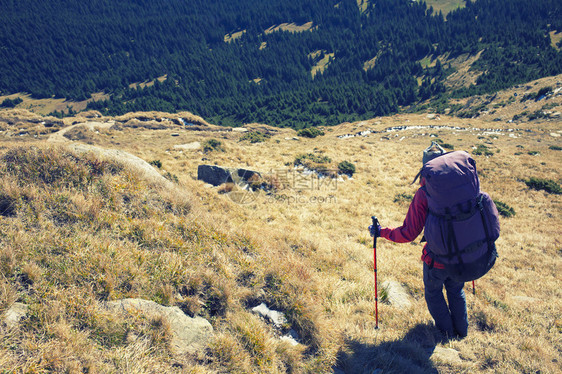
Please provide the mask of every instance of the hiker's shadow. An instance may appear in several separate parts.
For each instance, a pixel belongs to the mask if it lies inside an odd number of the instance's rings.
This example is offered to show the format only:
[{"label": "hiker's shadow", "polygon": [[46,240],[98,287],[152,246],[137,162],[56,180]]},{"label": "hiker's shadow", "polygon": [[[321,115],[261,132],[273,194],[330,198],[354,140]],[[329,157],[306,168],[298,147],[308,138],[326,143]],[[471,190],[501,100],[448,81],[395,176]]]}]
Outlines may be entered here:
[{"label": "hiker's shadow", "polygon": [[430,358],[437,344],[441,342],[440,337],[436,332],[434,326],[430,324],[419,324],[410,330],[402,339],[378,344],[366,344],[353,340],[347,341],[346,349],[339,353],[337,365],[334,369],[334,373],[364,374],[391,373],[438,373]]}]

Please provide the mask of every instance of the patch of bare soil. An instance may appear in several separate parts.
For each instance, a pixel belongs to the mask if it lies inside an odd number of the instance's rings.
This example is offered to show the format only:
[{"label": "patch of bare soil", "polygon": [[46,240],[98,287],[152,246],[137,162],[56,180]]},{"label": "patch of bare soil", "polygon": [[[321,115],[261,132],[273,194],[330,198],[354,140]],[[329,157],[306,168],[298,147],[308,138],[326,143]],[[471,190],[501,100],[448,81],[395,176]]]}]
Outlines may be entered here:
[{"label": "patch of bare soil", "polygon": [[449,65],[457,71],[448,76],[444,83],[446,87],[454,90],[473,85],[483,72],[474,70],[471,70],[472,64],[479,59],[483,51],[481,51],[475,55],[464,54],[455,58],[450,59],[446,56],[440,57],[441,62],[443,66]]},{"label": "patch of bare soil", "polygon": [[308,31],[313,29],[313,22],[311,21],[301,25],[298,25],[294,23],[283,23],[279,25],[275,25],[270,27],[264,31],[266,35],[274,32],[277,31],[286,31],[294,33]]}]

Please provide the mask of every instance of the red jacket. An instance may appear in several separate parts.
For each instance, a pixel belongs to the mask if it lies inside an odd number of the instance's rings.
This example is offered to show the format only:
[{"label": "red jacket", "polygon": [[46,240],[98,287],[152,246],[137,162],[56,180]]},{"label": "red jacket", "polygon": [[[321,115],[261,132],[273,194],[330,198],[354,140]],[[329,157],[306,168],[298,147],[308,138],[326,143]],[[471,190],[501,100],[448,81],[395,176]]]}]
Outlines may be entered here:
[{"label": "red jacket", "polygon": [[[380,236],[394,242],[401,243],[405,243],[414,241],[422,231],[424,227],[428,210],[428,205],[426,193],[422,188],[419,188],[416,193],[410,205],[402,226],[395,228],[381,228]],[[421,260],[430,265],[432,262],[432,258],[427,254],[427,243],[423,249]],[[433,266],[440,269],[445,268],[442,264],[434,261]],[[422,178],[421,185],[423,186],[425,181]]]}]

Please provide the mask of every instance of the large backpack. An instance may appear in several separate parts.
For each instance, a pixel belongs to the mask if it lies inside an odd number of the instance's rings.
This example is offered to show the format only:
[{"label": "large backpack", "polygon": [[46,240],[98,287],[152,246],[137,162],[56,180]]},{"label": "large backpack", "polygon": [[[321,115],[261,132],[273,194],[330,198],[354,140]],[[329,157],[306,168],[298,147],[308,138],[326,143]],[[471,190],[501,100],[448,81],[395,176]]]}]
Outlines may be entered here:
[{"label": "large backpack", "polygon": [[424,188],[427,196],[429,211],[426,220],[424,234],[428,244],[429,253],[433,260],[442,264],[450,277],[458,282],[465,282],[477,279],[487,273],[494,266],[497,255],[495,244],[500,232],[499,217],[497,209],[493,201],[487,193],[480,191],[480,184],[474,161],[466,151],[455,151],[444,154],[429,161],[423,167],[420,174],[425,180]]}]

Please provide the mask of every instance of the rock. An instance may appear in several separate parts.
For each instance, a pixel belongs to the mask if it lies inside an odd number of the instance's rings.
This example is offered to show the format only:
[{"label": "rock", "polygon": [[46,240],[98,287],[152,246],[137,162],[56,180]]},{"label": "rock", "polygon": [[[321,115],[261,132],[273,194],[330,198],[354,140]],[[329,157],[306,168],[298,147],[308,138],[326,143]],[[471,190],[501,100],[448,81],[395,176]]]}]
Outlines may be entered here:
[{"label": "rock", "polygon": [[4,322],[9,329],[15,328],[18,324],[27,314],[28,309],[28,305],[22,303],[16,302],[5,312]]},{"label": "rock", "polygon": [[562,136],[558,133],[550,133],[550,136],[555,137],[559,137]]},{"label": "rock", "polygon": [[462,364],[463,362],[459,355],[459,352],[451,348],[446,348],[437,346],[434,350],[432,355],[430,356],[430,360],[437,363],[442,363],[451,365],[455,365]]},{"label": "rock", "polygon": [[154,167],[144,160],[136,156],[124,151],[115,149],[106,149],[92,145],[82,144],[71,144],[67,147],[79,153],[85,153],[90,152],[94,154],[121,162],[136,170],[147,180],[162,184],[167,187],[171,187],[173,184],[158,172]]},{"label": "rock", "polygon": [[239,185],[244,185],[249,183],[250,179],[256,175],[259,177],[262,176],[257,172],[251,170],[239,168],[240,169],[232,168],[224,168],[219,166],[207,165],[199,165],[198,170],[198,175],[197,179],[201,180],[214,186],[220,185],[224,183],[235,183]]},{"label": "rock", "polygon": [[232,128],[232,131],[235,132],[239,132],[243,133],[244,132],[248,132],[248,129],[246,128],[241,127],[237,128]]},{"label": "rock", "polygon": [[520,295],[516,296],[514,296],[511,298],[514,302],[521,303],[535,303],[539,301],[538,299],[532,297]]},{"label": "rock", "polygon": [[283,342],[287,343],[292,346],[296,346],[300,344],[293,338],[291,336],[285,335],[286,336],[282,336],[279,340]]},{"label": "rock", "polygon": [[116,312],[128,313],[134,315],[140,312],[149,318],[164,318],[169,325],[172,334],[171,345],[171,352],[178,355],[195,353],[204,349],[211,338],[213,333],[213,328],[207,320],[198,316],[194,318],[190,317],[185,314],[177,307],[166,307],[158,304],[152,301],[140,299],[123,299],[121,300],[107,302],[106,307],[110,310]]},{"label": "rock", "polygon": [[398,282],[393,280],[386,280],[382,285],[383,292],[385,292],[387,296],[387,300],[390,304],[395,306],[401,309],[408,309],[411,305],[410,297],[407,292],[405,288]]},{"label": "rock", "polygon": [[201,143],[196,141],[191,143],[179,145],[174,145],[173,148],[177,150],[196,150],[201,148]]},{"label": "rock", "polygon": [[273,323],[277,328],[281,328],[287,321],[283,313],[281,312],[269,309],[265,303],[261,303],[261,304],[253,308],[252,307],[252,312],[259,315],[269,321]]},{"label": "rock", "polygon": [[220,185],[224,183],[232,183],[233,181],[229,170],[218,166],[206,165],[198,165],[198,174],[197,179],[201,180],[214,186]]},{"label": "rock", "polygon": [[[272,324],[273,324],[276,329],[281,330],[288,322],[284,314],[284,313],[275,310],[269,309],[265,303],[261,303],[261,304],[251,309],[252,312],[260,316]],[[280,337],[279,340],[287,343],[293,346],[299,345],[299,335],[294,329],[290,329],[288,333]]]}]

